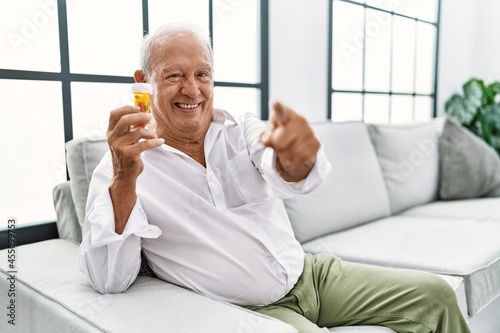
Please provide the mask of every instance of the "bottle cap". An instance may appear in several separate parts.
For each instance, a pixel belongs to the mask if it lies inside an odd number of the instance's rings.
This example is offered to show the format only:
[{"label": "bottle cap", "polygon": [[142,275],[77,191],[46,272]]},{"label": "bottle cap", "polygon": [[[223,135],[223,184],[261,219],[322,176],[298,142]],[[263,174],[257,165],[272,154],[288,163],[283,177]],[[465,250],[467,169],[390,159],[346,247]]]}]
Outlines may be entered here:
[{"label": "bottle cap", "polygon": [[150,84],[146,83],[134,83],[132,86],[132,92],[135,93],[141,93],[139,92],[145,93],[152,94],[152,87]]}]

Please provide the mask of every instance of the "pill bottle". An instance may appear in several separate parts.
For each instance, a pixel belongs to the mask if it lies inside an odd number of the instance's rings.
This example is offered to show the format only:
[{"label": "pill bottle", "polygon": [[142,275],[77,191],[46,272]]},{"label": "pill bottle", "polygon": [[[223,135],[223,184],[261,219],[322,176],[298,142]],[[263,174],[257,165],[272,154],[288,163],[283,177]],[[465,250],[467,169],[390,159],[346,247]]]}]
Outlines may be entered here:
[{"label": "pill bottle", "polygon": [[151,113],[150,104],[151,97],[152,91],[152,87],[150,84],[144,83],[134,83],[132,86],[132,91],[134,95],[134,104],[135,106],[139,106],[141,108],[141,112]]},{"label": "pill bottle", "polygon": [[[134,105],[140,107],[140,112],[151,113],[150,100],[151,102],[152,87],[150,84],[144,83],[134,83],[132,86],[132,90],[134,97]],[[148,124],[146,123],[142,124],[139,124],[139,126],[144,126]]]}]

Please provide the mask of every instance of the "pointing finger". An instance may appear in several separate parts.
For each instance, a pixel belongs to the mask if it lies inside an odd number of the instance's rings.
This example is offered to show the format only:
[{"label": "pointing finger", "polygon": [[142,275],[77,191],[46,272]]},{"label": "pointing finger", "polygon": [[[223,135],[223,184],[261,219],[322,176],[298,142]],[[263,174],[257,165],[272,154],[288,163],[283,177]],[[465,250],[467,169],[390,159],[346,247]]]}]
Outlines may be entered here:
[{"label": "pointing finger", "polygon": [[277,121],[281,124],[285,125],[286,124],[292,119],[296,116],[295,112],[291,109],[285,105],[278,101],[277,100],[274,104],[273,102],[273,108],[275,112],[275,116]]}]

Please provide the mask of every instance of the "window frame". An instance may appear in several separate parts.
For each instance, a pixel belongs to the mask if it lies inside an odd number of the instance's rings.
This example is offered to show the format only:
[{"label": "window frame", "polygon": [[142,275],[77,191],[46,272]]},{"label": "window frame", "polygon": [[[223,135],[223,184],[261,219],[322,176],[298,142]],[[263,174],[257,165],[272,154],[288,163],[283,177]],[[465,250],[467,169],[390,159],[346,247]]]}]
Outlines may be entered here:
[{"label": "window frame", "polygon": [[[132,75],[126,76],[71,73],[70,68],[70,62],[68,28],[67,0],[58,0],[57,5],[57,13],[59,37],[61,67],[60,72],[51,72],[0,68],[0,79],[13,80],[52,81],[61,82],[64,132],[65,143],[74,139],[71,82],[100,83],[119,83],[132,84],[134,80]],[[214,81],[214,87],[251,88],[260,90],[260,116],[262,120],[268,120],[269,116],[268,104],[269,94],[269,0],[260,0],[260,82],[256,83]],[[142,21],[143,37],[149,32],[149,21],[148,0],[140,0],[142,4]],[[214,0],[208,0],[209,30],[213,45],[213,26],[214,4]],[[20,227],[32,228],[34,226],[45,224],[55,224],[55,221],[36,221],[23,223]],[[3,234],[5,228],[0,228],[0,239]],[[69,181],[69,176],[66,165],[66,177]],[[54,239],[54,228],[50,234]]]},{"label": "window frame", "polygon": [[[413,108],[412,113],[413,121],[415,118],[415,97],[429,97],[433,99],[432,108],[432,116],[434,119],[437,115],[438,66],[439,52],[440,26],[441,4],[441,0],[437,0],[436,22],[432,22],[418,18],[416,14],[414,17],[366,4],[365,1],[359,2],[348,0],[329,0],[328,5],[328,52],[327,107],[327,113],[326,117],[328,121],[332,121],[333,114],[332,110],[333,102],[333,94],[337,93],[360,94],[362,98],[362,119],[364,122],[365,112],[365,95],[370,94],[387,95],[389,98],[389,123],[392,115],[392,95],[407,96],[413,97]],[[417,93],[415,85],[416,75],[413,79],[413,92],[409,93],[393,91],[392,82],[392,77],[393,61],[391,58],[390,67],[390,89],[388,92],[365,90],[366,53],[365,52],[366,48],[365,44],[366,38],[363,38],[363,44],[362,55],[363,59],[362,70],[362,90],[353,90],[335,89],[333,86],[333,49],[334,45],[333,30],[333,13],[335,1],[363,7],[364,12],[363,23],[363,34],[366,35],[366,16],[367,9],[374,10],[389,14],[392,17],[397,16],[412,20],[416,22],[421,22],[435,26],[436,30],[436,34],[434,56],[433,92],[429,94],[421,93]],[[391,47],[390,54],[393,55],[393,33],[391,32]],[[416,71],[417,61],[415,57],[412,71]],[[391,30],[394,22],[391,18]],[[417,53],[415,45],[415,54]]]}]

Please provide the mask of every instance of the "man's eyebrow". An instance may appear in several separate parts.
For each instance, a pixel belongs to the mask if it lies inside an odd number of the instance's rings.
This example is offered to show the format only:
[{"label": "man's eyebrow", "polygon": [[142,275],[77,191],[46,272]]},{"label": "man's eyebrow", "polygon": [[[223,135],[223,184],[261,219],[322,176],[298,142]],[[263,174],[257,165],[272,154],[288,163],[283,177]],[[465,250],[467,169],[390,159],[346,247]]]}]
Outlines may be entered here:
[{"label": "man's eyebrow", "polygon": [[[182,66],[176,65],[165,65],[159,69],[157,73],[161,75],[162,75],[169,72],[178,71],[182,71]],[[197,70],[206,70],[213,71],[213,68],[211,64],[209,63],[200,63],[198,67],[197,65]]]},{"label": "man's eyebrow", "polygon": [[164,71],[171,71],[180,70],[179,66],[175,65],[166,65],[168,66],[163,66],[161,69],[162,73]]},{"label": "man's eyebrow", "polygon": [[163,66],[157,70],[157,74],[161,76],[161,75],[165,75],[167,73],[174,71],[178,71],[180,70],[179,66],[175,65],[165,65],[167,66]]},{"label": "man's eyebrow", "polygon": [[212,70],[213,70],[213,67],[209,64],[201,64],[199,67],[199,69]]}]

